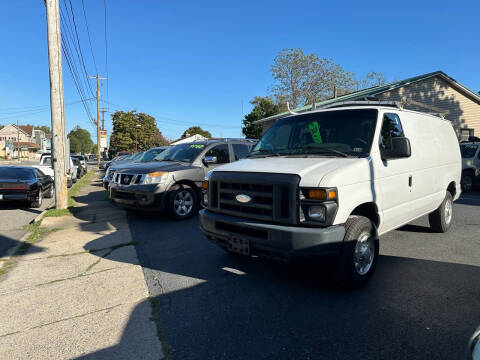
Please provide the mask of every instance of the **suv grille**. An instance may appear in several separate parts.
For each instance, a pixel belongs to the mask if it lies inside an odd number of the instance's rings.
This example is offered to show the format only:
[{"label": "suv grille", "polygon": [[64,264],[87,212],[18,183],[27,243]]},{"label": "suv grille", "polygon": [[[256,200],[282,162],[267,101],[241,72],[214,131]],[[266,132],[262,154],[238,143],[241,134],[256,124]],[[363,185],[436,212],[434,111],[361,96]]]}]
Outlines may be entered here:
[{"label": "suv grille", "polygon": [[142,174],[132,174],[121,173],[117,174],[114,180],[117,184],[124,185],[128,185],[139,184],[142,180]]},{"label": "suv grille", "polygon": [[209,209],[216,212],[239,216],[247,218],[269,221],[296,224],[297,220],[297,206],[299,177],[295,175],[283,174],[248,173],[214,172],[210,179],[210,198]]}]

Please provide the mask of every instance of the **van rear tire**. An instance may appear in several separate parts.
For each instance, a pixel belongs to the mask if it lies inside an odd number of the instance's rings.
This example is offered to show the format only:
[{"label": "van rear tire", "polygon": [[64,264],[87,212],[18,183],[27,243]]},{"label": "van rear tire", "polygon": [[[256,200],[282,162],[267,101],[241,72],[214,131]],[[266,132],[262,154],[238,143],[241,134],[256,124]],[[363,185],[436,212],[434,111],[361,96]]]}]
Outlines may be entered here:
[{"label": "van rear tire", "polygon": [[347,220],[345,224],[345,230],[346,230],[342,247],[342,252],[332,273],[333,279],[343,287],[351,289],[359,288],[365,286],[369,281],[375,270],[379,253],[379,241],[373,224],[369,218],[363,216],[351,215]]},{"label": "van rear tire", "polygon": [[444,233],[448,232],[452,225],[454,218],[453,203],[453,199],[451,194],[447,191],[445,198],[439,208],[433,212],[429,214],[429,221],[431,229],[438,233]]}]

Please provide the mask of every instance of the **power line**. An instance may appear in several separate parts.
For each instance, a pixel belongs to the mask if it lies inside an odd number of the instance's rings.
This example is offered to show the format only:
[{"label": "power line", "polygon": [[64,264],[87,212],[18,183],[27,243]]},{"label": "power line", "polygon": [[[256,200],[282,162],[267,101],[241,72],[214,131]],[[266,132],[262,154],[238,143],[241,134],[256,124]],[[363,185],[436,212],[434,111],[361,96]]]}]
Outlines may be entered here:
[{"label": "power line", "polygon": [[96,71],[97,72],[98,72],[94,54],[91,39],[88,24],[86,13],[85,9],[84,0],[82,0],[82,6],[85,23],[88,37],[90,46],[90,49],[94,64]]}]

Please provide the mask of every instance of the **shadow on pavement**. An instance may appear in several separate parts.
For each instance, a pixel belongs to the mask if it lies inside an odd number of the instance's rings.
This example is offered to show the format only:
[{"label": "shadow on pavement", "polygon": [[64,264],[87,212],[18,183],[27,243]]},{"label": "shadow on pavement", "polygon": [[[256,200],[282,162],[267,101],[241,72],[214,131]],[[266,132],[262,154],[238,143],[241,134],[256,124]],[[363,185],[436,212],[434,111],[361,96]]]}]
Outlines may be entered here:
[{"label": "shadow on pavement", "polygon": [[[412,358],[453,359],[463,356],[469,337],[480,323],[480,267],[458,264],[390,256],[380,256],[375,276],[366,288],[355,291],[343,291],[331,282],[322,266],[290,265],[260,259],[229,255],[205,239],[198,229],[198,218],[177,222],[136,214],[129,214],[129,221],[134,240],[138,241],[137,252],[145,273],[151,295],[155,296],[159,314],[158,324],[176,359],[402,359]],[[135,339],[136,320],[134,311],[117,346],[92,354],[92,358],[114,357],[120,349],[127,348]],[[86,247],[96,247],[95,240]]]},{"label": "shadow on pavement", "polygon": [[428,233],[435,233],[435,231],[430,228],[430,227],[418,225],[411,224],[407,224],[407,225],[400,227],[402,228],[397,229],[397,231],[408,232]]},{"label": "shadow on pavement", "polygon": [[37,214],[41,214],[42,210],[28,207],[26,202],[16,201],[2,201],[0,204],[0,211],[3,210],[15,210],[19,209],[25,211]]},{"label": "shadow on pavement", "polygon": [[[0,258],[7,255],[8,251],[12,248],[17,246],[23,243],[23,242],[14,239],[0,234]],[[30,245],[29,248],[29,252],[33,253],[37,253],[43,251],[41,247],[34,245]]]}]

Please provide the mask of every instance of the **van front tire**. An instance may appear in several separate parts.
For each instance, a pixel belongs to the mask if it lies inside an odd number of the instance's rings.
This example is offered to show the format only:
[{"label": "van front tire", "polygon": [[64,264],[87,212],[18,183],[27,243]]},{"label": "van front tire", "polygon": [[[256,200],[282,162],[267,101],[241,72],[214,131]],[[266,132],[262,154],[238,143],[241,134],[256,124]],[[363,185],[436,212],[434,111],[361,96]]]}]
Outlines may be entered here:
[{"label": "van front tire", "polygon": [[337,262],[336,267],[332,273],[333,277],[341,286],[351,289],[359,288],[365,286],[373,274],[375,270],[379,253],[379,241],[376,235],[374,226],[370,219],[362,216],[352,215],[347,220],[345,224],[345,234],[342,248],[342,252]]},{"label": "van front tire", "polygon": [[429,214],[429,221],[431,229],[439,233],[443,233],[448,232],[453,222],[454,218],[453,203],[453,199],[451,194],[447,191],[446,195],[444,200],[438,209],[433,212]]}]

